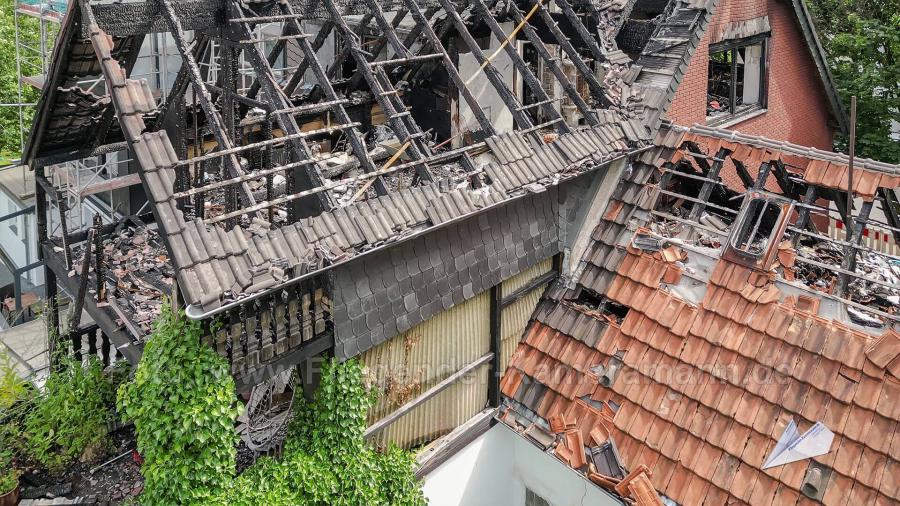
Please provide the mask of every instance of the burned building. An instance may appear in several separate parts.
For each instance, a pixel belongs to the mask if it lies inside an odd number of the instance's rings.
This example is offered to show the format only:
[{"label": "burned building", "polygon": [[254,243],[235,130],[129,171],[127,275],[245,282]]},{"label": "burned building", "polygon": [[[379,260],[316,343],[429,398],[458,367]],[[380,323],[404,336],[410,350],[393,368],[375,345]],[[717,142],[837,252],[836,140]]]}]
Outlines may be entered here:
[{"label": "burned building", "polygon": [[[669,16],[635,62],[616,47],[614,36],[629,12],[628,6],[530,2],[339,2],[328,0],[244,3],[213,0],[71,4],[64,20],[25,155],[37,179],[40,236],[50,288],[59,283],[91,316],[120,355],[136,363],[162,296],[169,295],[208,330],[205,341],[229,361],[240,389],[266,388],[296,365],[325,352],[342,359],[361,356],[386,386],[373,418],[373,438],[402,416],[411,421],[428,405],[452,398],[455,411],[390,438],[408,445],[432,439],[499,401],[498,377],[515,344],[528,316],[539,289],[567,268],[560,254],[582,242],[577,233],[597,192],[607,191],[632,154],[648,149],[692,51],[710,19],[713,2],[671,1]],[[101,174],[104,188],[126,188],[133,198],[122,219],[79,230],[66,229],[68,206],[51,176],[59,164],[89,156],[121,159],[119,174]],[[162,91],[129,76],[146,36],[165,32],[177,49],[179,71]],[[400,379],[387,367],[418,362],[445,366]],[[484,379],[458,393],[453,380],[469,372]],[[76,350],[90,352],[97,345],[75,338]],[[410,357],[409,347],[428,342],[424,355]],[[460,332],[456,346],[448,346],[447,332]]]},{"label": "burned building", "polygon": [[[106,3],[85,1],[69,5],[24,158],[35,172],[41,243],[50,287],[58,283],[89,313],[118,352],[135,364],[164,294],[205,326],[204,342],[226,358],[248,405],[240,430],[246,444],[259,452],[270,448],[287,411],[272,408],[273,390],[308,388],[314,381],[304,370],[314,357],[361,358],[380,391],[367,434],[374,442],[416,447],[459,429],[489,425],[500,405],[504,422],[619,496],[657,499],[655,489],[682,503],[689,497],[674,485],[696,479],[699,489],[749,500],[754,489],[732,489],[733,473],[713,491],[708,471],[670,455],[652,461],[643,421],[671,423],[671,431],[695,429],[660,411],[665,380],[656,383],[640,424],[631,422],[644,395],[623,390],[616,378],[664,360],[663,350],[643,342],[676,326],[682,343],[669,359],[720,350],[725,336],[763,341],[762,318],[791,314],[802,335],[784,353],[807,351],[818,365],[823,348],[802,348],[813,324],[862,346],[843,377],[892,382],[882,371],[894,368],[896,264],[860,243],[867,227],[897,232],[896,167],[859,161],[849,198],[847,160],[838,155],[702,127],[687,130],[665,121],[666,112],[716,11],[716,0],[549,1],[285,0],[271,2],[200,0]],[[116,157],[122,171],[102,177],[104,187],[126,190],[131,197],[126,213],[83,230],[66,230],[68,204],[52,181],[58,165],[86,157]],[[147,34],[167,34],[177,51],[177,75],[158,89],[131,75]],[[832,239],[811,216],[831,212],[832,205],[853,228],[844,239]],[[836,355],[821,390],[797,383],[825,409],[840,364]],[[775,420],[753,435],[767,449]],[[831,483],[855,483],[844,467],[831,474]],[[763,404],[739,382],[729,392]],[[896,424],[870,397],[862,406]],[[93,353],[96,343],[73,339],[76,351]],[[773,365],[757,348],[745,361]],[[748,454],[748,473],[764,477]],[[862,359],[869,348],[881,372]],[[895,497],[878,482],[867,489]],[[887,222],[870,218],[874,208]]]},{"label": "burned building", "polygon": [[[660,130],[655,149],[636,157],[631,174],[622,180],[592,231],[590,244],[581,258],[581,276],[561,280],[544,295],[502,381],[503,421],[599,485],[644,504],[660,504],[656,491],[679,504],[799,504],[810,501],[828,504],[888,504],[898,501],[898,454],[887,442],[897,441],[900,346],[898,335],[898,259],[862,245],[864,230],[898,234],[895,194],[900,167],[868,160],[856,160],[852,176],[847,156],[722,130],[668,126]],[[818,230],[811,215],[831,213],[827,201],[835,201],[853,227],[845,239],[835,239]],[[730,172],[744,183],[744,192],[734,192],[724,181]],[[847,207],[849,187],[861,205]],[[873,209],[884,210],[887,221],[874,219]]]}]

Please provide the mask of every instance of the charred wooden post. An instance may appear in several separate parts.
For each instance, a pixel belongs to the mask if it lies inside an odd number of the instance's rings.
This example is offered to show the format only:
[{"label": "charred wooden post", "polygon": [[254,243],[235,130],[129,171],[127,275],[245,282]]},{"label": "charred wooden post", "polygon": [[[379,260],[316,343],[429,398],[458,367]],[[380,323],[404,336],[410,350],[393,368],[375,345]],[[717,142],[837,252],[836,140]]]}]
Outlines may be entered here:
[{"label": "charred wooden post", "polygon": [[[425,34],[428,43],[423,48],[422,53],[432,49],[442,54],[442,60],[450,78],[458,91],[471,109],[484,133],[488,135],[494,135],[495,131],[480,105],[466,85],[442,43],[439,36],[435,33],[426,17],[414,0],[404,0],[406,7],[416,24],[416,28]],[[373,3],[374,0],[367,0]]]},{"label": "charred wooden post", "polygon": [[[388,118],[388,122],[402,144],[409,141],[410,145],[407,151],[412,159],[416,161],[422,161],[427,151],[423,144],[422,134],[418,133],[414,136],[405,120],[412,118],[408,110],[398,111],[391,97],[397,94],[397,90],[392,85],[384,70],[384,64],[373,67],[369,62],[356,37],[345,21],[339,9],[333,0],[323,0],[332,20],[342,35],[357,65],[357,71],[362,73],[377,101]],[[418,177],[426,181],[433,181],[433,177],[425,163],[418,163],[415,168]]]},{"label": "charred wooden post", "polygon": [[439,0],[448,17],[452,22],[456,30],[478,63],[483,66],[482,71],[499,95],[520,128],[530,128],[534,126],[529,116],[525,114],[520,103],[513,93],[506,87],[500,74],[487,57],[467,28],[464,22],[450,0]]},{"label": "charred wooden post", "polygon": [[846,227],[847,231],[846,243],[850,243],[844,247],[844,256],[842,260],[841,269],[845,272],[840,272],[838,284],[836,291],[837,296],[842,297],[846,294],[850,280],[850,276],[846,272],[855,272],[857,264],[858,247],[862,244],[865,226],[869,219],[874,204],[871,200],[863,203],[859,213],[854,219],[852,226],[849,222]]},{"label": "charred wooden post", "polygon": [[106,298],[106,287],[103,257],[104,253],[103,248],[103,240],[101,232],[102,221],[99,215],[95,215],[93,230],[95,230],[94,237],[95,269],[96,292],[97,302],[103,302]]},{"label": "charred wooden post", "polygon": [[[572,62],[576,66],[590,88],[593,96],[605,106],[610,106],[604,92],[604,87],[597,78],[594,72],[587,64],[572,44],[569,38],[563,33],[558,24],[540,0],[533,0],[539,3],[538,13],[544,23],[548,28],[556,41]],[[518,12],[514,5],[512,7]]]},{"label": "charred wooden post", "polygon": [[[204,112],[206,119],[211,125],[211,129],[220,149],[228,150],[233,147],[232,140],[228,137],[226,128],[223,120],[216,109],[196,61],[191,51],[179,19],[172,6],[170,0],[159,0],[164,15],[183,61],[183,65],[187,67],[189,77],[199,104]],[[244,174],[235,155],[231,154],[224,156],[224,164],[229,175],[235,178]],[[256,203],[248,186],[245,182],[241,186],[240,199],[244,205],[252,206]]]}]

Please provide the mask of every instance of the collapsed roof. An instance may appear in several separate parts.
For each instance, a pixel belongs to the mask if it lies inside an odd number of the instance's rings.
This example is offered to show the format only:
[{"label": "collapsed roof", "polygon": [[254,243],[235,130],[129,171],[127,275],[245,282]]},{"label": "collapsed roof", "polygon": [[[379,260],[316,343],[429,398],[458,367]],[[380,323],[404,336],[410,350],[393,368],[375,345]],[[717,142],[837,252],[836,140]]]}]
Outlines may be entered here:
[{"label": "collapsed roof", "polygon": [[[631,3],[612,2],[603,4],[557,2],[558,12],[538,2],[404,2],[397,3],[320,1],[247,3],[221,0],[163,1],[159,2],[83,3],[67,11],[25,155],[45,190],[54,195],[44,177],[45,167],[71,159],[126,150],[130,151],[190,316],[203,319],[261,297],[279,298],[284,290],[353,258],[382,249],[597,168],[649,146],[686,66],[710,19],[714,2],[672,0],[668,16],[635,63],[607,37],[600,46],[584,20],[596,15],[608,20],[628,14]],[[517,36],[531,43],[564,92],[562,98],[578,111],[578,121],[564,119],[520,54],[509,43],[500,45],[535,98],[525,106],[511,84],[503,80],[488,56],[472,35],[477,32],[504,41]],[[161,102],[145,81],[128,78],[146,32],[169,32],[178,47],[182,69]],[[440,73],[445,87],[473,112],[475,129],[435,138],[420,123],[432,113],[404,102],[419,89],[428,89]],[[498,132],[468,88],[475,81],[490,85],[514,119],[513,132]],[[464,81],[446,45],[464,45],[481,67]],[[276,73],[270,63],[288,49],[300,55],[289,73]],[[322,60],[318,51],[333,32],[342,46],[333,61]],[[579,79],[566,75],[541,41],[557,46]],[[279,22],[282,34],[275,37],[254,31],[254,26]],[[304,33],[303,19],[320,19],[316,35]],[[245,62],[253,79],[236,78],[239,58]],[[394,28],[410,18],[413,26],[403,39]],[[71,248],[65,236],[45,252]],[[372,40],[364,42],[351,25],[351,18]],[[521,29],[508,34],[497,23],[505,21]],[[557,19],[574,28],[572,34],[563,34]],[[349,66],[353,73],[340,79],[341,66]],[[73,268],[67,251],[65,270]]]},{"label": "collapsed roof", "polygon": [[[793,504],[804,496],[829,504],[891,502],[899,499],[897,438],[900,416],[896,399],[900,393],[899,258],[863,246],[864,229],[898,234],[895,192],[900,183],[898,166],[859,159],[852,181],[861,208],[847,210],[848,159],[841,155],[705,127],[664,127],[655,141],[658,148],[641,154],[607,205],[576,274],[552,288],[537,309],[501,383],[506,405],[503,420],[603,486],[636,499],[638,504],[657,504],[654,489],[680,504]],[[763,469],[792,420],[802,433],[818,422],[837,435],[825,454]],[[809,215],[834,213],[837,206],[852,231],[843,239],[830,238]],[[722,181],[731,177],[744,182],[739,194]],[[843,253],[834,259],[815,252],[834,249]],[[770,177],[780,193],[764,191]],[[873,207],[882,212],[887,221],[874,219]],[[869,269],[864,263],[886,265],[886,269]]]}]

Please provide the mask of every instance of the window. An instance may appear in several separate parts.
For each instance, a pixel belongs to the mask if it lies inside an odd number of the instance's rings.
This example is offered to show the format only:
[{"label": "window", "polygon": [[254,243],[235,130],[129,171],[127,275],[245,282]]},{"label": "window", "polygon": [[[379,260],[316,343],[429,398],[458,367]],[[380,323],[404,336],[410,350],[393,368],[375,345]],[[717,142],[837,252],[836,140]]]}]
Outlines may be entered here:
[{"label": "window", "polygon": [[729,41],[711,47],[708,74],[707,107],[707,116],[711,124],[723,123],[734,117],[766,108],[766,39],[754,38],[743,42]]},{"label": "window", "polygon": [[525,506],[552,506],[549,502],[526,487]]},{"label": "window", "polygon": [[777,203],[768,201],[764,199],[754,199],[746,209],[741,219],[732,243],[734,248],[754,256],[759,256],[764,252],[771,238],[772,233],[781,215],[781,208]]}]

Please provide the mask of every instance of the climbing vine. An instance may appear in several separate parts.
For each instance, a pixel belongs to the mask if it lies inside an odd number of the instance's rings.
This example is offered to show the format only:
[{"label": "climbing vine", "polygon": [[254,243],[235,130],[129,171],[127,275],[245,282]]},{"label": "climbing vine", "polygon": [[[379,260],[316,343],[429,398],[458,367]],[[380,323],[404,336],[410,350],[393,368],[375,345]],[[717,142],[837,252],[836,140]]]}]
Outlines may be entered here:
[{"label": "climbing vine", "polygon": [[200,327],[165,305],[133,379],[119,388],[119,411],[136,425],[139,452],[143,455],[144,491],[140,499],[141,505],[206,504],[218,505],[317,506],[425,506],[425,500],[413,470],[414,460],[410,453],[393,447],[381,454],[364,440],[367,412],[374,398],[363,382],[362,366],[355,360],[345,362],[329,361],[322,368],[321,381],[311,401],[295,401],[296,413],[290,427],[282,456],[278,458],[263,457],[239,476],[235,476],[236,439],[233,422],[239,413],[226,361],[200,342]]},{"label": "climbing vine", "polygon": [[200,342],[201,327],[174,310],[165,302],[133,379],[119,387],[118,406],[123,419],[135,422],[138,449],[144,459],[141,472],[145,479],[141,505],[163,505],[208,503],[221,495],[234,479],[237,438],[234,429],[234,421],[239,412],[234,392],[235,386],[226,361]]},{"label": "climbing vine", "polygon": [[414,460],[409,452],[393,447],[382,454],[365,443],[366,413],[374,399],[363,383],[362,366],[354,360],[341,363],[330,361],[323,368],[321,382],[311,401],[300,406],[290,428],[281,460],[263,459],[241,475],[222,500],[223,504],[252,505],[260,504],[275,505],[375,505],[424,506],[425,500],[413,471]]}]

